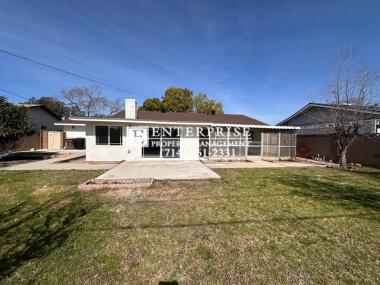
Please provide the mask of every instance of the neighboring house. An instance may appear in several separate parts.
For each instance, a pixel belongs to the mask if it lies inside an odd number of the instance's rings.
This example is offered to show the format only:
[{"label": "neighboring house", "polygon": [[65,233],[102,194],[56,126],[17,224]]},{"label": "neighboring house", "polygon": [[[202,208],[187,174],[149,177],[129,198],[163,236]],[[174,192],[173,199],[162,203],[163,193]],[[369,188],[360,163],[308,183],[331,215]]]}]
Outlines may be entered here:
[{"label": "neighboring house", "polygon": [[34,104],[15,104],[13,105],[27,107],[31,116],[37,123],[37,127],[38,131],[62,131],[62,126],[58,126],[54,124],[62,119],[59,117],[48,108],[44,105]]},{"label": "neighboring house", "polygon": [[[86,140],[86,160],[91,161],[117,161],[124,160],[128,161],[149,160],[198,160],[200,156],[215,159],[251,159],[257,157],[265,157],[275,159],[283,158],[287,159],[295,157],[295,127],[271,126],[259,121],[243,115],[190,113],[157,111],[137,111],[137,101],[132,99],[125,99],[125,110],[109,117],[73,117],[58,123],[72,130],[85,124]],[[243,130],[250,135],[245,137]],[[208,132],[208,128],[215,131]],[[198,135],[202,128],[202,134]]]},{"label": "neighboring house", "polygon": [[62,119],[59,117],[48,108],[44,105],[36,104],[13,104],[19,106],[23,106],[29,109],[29,113],[32,118],[37,124],[37,128],[38,132],[34,135],[29,137],[24,137],[19,140],[15,142],[12,148],[13,151],[24,151],[32,149],[61,149],[63,145],[64,136],[62,132],[63,127],[60,125],[56,125],[54,124]]},{"label": "neighboring house", "polygon": [[[297,156],[310,158],[318,156],[327,160],[331,160],[336,162],[339,160],[337,147],[330,137],[331,130],[328,124],[328,117],[329,108],[333,107],[326,104],[310,103],[291,116],[279,123],[278,126],[296,126],[301,128],[297,132]],[[365,122],[361,131],[365,136],[351,145],[348,150],[347,157],[348,162],[355,162],[369,166],[380,167],[380,140],[378,137],[380,134],[380,112],[374,111],[378,109],[375,106],[372,112],[370,109],[371,115]]]}]

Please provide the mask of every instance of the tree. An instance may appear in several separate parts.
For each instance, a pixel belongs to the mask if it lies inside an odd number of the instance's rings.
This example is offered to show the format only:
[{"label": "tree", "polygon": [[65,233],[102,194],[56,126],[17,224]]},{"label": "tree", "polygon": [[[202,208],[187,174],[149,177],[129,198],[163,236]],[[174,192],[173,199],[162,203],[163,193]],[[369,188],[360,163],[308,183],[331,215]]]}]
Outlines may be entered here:
[{"label": "tree", "polygon": [[138,110],[141,111],[160,111],[162,107],[162,103],[159,98],[154,98],[152,99],[146,99],[143,103],[143,105],[138,107]]},{"label": "tree", "polygon": [[362,130],[368,120],[373,119],[374,113],[380,111],[379,104],[379,72],[366,64],[363,59],[357,63],[356,54],[353,47],[347,51],[342,51],[339,47],[336,56],[336,62],[335,71],[331,73],[331,78],[327,88],[321,90],[322,100],[328,105],[327,112],[322,112],[317,116],[324,117],[323,120],[328,122],[328,126],[332,140],[336,143],[340,157],[340,168],[346,168],[346,155],[349,148],[355,141],[371,135]]},{"label": "tree", "polygon": [[68,106],[63,102],[54,97],[42,97],[39,99],[33,97],[28,100],[28,101],[24,102],[24,104],[39,104],[44,105],[48,108],[59,117],[62,119],[64,118],[68,118],[70,116],[81,115],[77,113],[79,112],[76,108],[72,108]]},{"label": "tree", "polygon": [[121,100],[121,98],[116,98],[118,99],[112,100],[108,99],[107,106],[108,111],[110,116],[111,116],[117,113],[123,109],[123,104]]},{"label": "tree", "polygon": [[143,102],[143,105],[138,108],[139,111],[143,110],[150,111],[159,111],[163,108],[170,112],[183,112],[210,113],[214,110],[218,114],[223,114],[223,107],[222,103],[214,100],[209,100],[205,94],[200,93],[196,96],[193,96],[193,92],[186,88],[185,89],[172,87],[166,90],[165,95],[161,97],[162,99],[161,101],[159,98],[147,99]]},{"label": "tree", "polygon": [[170,88],[166,89],[165,94],[162,98],[162,105],[167,111],[172,112],[186,112],[188,113],[192,111],[193,107],[193,92],[186,88],[185,89],[172,87]]},{"label": "tree", "polygon": [[12,148],[13,144],[21,138],[27,136],[31,136],[37,132],[36,123],[31,118],[29,113],[29,109],[23,106],[17,106],[8,102],[6,96],[0,96],[0,157],[4,156],[10,153]]},{"label": "tree", "polygon": [[101,87],[96,85],[93,85],[89,87],[76,87],[69,90],[62,90],[60,97],[64,98],[64,99],[69,101],[73,108],[82,116],[91,116],[89,115],[99,116],[104,113],[112,115],[118,112],[123,109],[123,105],[120,98],[113,100],[108,99],[103,95],[103,91]]},{"label": "tree", "polygon": [[218,114],[224,114],[223,107],[222,103],[214,100],[213,99],[209,100],[206,94],[199,93],[196,97],[195,95],[193,99],[194,105],[194,112],[199,113],[211,113],[211,111],[215,111]]}]

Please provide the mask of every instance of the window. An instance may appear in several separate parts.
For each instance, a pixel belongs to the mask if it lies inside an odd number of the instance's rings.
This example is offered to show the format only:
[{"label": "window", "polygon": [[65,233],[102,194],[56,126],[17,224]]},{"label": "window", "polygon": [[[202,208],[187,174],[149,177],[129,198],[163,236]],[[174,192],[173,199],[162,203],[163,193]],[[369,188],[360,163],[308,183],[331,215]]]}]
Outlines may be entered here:
[{"label": "window", "polygon": [[95,133],[96,145],[107,145],[118,146],[122,145],[122,126],[95,126]]},{"label": "window", "polygon": [[45,125],[41,125],[41,130],[47,130],[47,126]]},{"label": "window", "polygon": [[122,145],[122,127],[120,126],[110,126],[110,145]]}]

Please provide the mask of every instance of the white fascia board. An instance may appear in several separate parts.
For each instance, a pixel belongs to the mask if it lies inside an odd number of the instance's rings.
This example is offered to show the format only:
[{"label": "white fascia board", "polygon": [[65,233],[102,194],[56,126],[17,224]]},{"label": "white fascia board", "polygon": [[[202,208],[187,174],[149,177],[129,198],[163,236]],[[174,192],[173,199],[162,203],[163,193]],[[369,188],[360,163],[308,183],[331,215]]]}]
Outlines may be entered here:
[{"label": "white fascia board", "polygon": [[126,123],[148,124],[152,124],[171,125],[198,125],[202,126],[206,125],[210,125],[213,123],[211,122],[200,122],[180,121],[168,121],[160,120],[162,121],[156,120],[146,120],[116,119],[99,118],[94,119],[94,118],[89,119],[81,118],[69,118],[72,120],[84,121],[93,122],[99,122]]},{"label": "white fascia board", "polygon": [[234,124],[211,124],[211,126],[220,127],[233,127],[250,128],[269,129],[282,129],[295,130],[300,129],[300,127],[288,126],[280,126],[262,125],[252,125]]},{"label": "white fascia board", "polygon": [[73,123],[54,123],[54,125],[71,126],[87,126],[84,124],[76,124],[75,122]]}]

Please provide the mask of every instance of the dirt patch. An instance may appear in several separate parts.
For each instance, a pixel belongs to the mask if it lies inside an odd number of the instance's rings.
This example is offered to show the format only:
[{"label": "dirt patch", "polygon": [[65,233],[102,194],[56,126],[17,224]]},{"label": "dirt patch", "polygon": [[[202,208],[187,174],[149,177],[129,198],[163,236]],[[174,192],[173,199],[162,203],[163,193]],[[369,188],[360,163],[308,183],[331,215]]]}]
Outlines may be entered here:
[{"label": "dirt patch", "polygon": [[136,188],[136,189],[127,188],[125,189],[113,190],[100,194],[100,196],[114,198],[118,199],[121,198],[132,198],[146,194],[147,193],[143,191],[147,189]]}]

